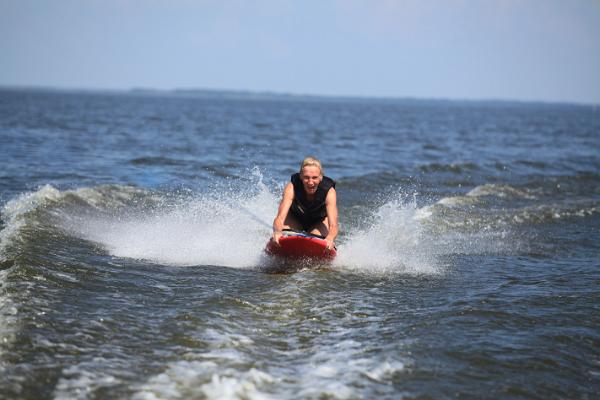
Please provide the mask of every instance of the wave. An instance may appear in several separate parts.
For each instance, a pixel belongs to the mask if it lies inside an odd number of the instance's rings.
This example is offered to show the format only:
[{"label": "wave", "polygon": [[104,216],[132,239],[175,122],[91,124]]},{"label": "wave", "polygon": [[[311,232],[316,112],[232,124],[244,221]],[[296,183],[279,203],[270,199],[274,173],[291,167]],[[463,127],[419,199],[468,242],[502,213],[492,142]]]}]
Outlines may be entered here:
[{"label": "wave", "polygon": [[431,163],[419,166],[420,170],[425,173],[448,172],[456,174],[461,174],[465,172],[470,172],[475,171],[481,169],[477,164],[470,162],[465,162],[463,163],[452,163],[448,164],[436,163]]},{"label": "wave", "polygon": [[[5,268],[35,256],[51,257],[59,249],[75,245],[73,241],[88,243],[90,253],[98,249],[111,256],[176,266],[209,265],[239,268],[260,268],[269,263],[263,250],[271,231],[270,223],[278,207],[280,188],[270,188],[265,185],[260,171],[255,170],[247,182],[235,181],[197,193],[190,190],[163,192],[128,186],[110,185],[61,191],[49,185],[11,200],[2,209],[4,228],[0,233],[0,265]],[[341,210],[341,233],[338,239],[338,256],[331,267],[341,271],[380,273],[431,274],[444,271],[448,264],[447,255],[522,251],[524,241],[514,233],[518,227],[573,217],[585,217],[599,214],[600,204],[592,198],[548,197],[540,187],[521,187],[499,184],[485,184],[474,188],[464,195],[443,198],[433,204],[418,206],[418,195],[395,194],[378,206],[361,203]]]},{"label": "wave", "polygon": [[162,157],[158,156],[156,157],[143,157],[135,158],[130,161],[131,164],[141,166],[175,166],[186,165],[185,161],[167,157]]},{"label": "wave", "polygon": [[519,187],[502,184],[485,184],[474,188],[464,195],[445,197],[439,200],[433,205],[425,207],[425,213],[429,216],[435,214],[439,217],[435,221],[443,225],[456,227],[461,226],[465,227],[470,226],[476,230],[483,227],[518,225],[529,223],[537,224],[550,222],[554,220],[575,217],[585,217],[595,215],[600,212],[600,203],[595,197],[594,193],[582,193],[580,188],[577,193],[572,189],[566,189],[574,179],[566,179],[567,184],[544,182],[540,184],[528,184],[523,187]]},{"label": "wave", "polygon": [[8,270],[0,270],[0,376],[4,375],[5,364],[2,362],[4,353],[11,343],[13,343],[16,337],[16,333],[18,330],[18,320],[17,316],[18,310],[15,302],[9,294],[8,285]]},{"label": "wave", "polygon": [[46,185],[33,193],[26,193],[6,203],[2,210],[2,218],[4,222],[4,228],[0,233],[0,262],[5,263],[18,258],[26,249],[26,242],[33,242],[43,232],[56,232],[60,223],[72,219],[78,215],[105,214],[136,203],[136,199],[144,199],[145,204],[153,198],[147,195],[147,191],[133,187],[112,185],[66,191],[62,192],[50,185]]},{"label": "wave", "polygon": [[497,184],[486,184],[484,185],[478,186],[473,189],[466,194],[466,196],[471,197],[493,196],[502,197],[514,197],[531,199],[535,199],[536,197],[529,193],[527,189],[518,189],[509,185]]}]

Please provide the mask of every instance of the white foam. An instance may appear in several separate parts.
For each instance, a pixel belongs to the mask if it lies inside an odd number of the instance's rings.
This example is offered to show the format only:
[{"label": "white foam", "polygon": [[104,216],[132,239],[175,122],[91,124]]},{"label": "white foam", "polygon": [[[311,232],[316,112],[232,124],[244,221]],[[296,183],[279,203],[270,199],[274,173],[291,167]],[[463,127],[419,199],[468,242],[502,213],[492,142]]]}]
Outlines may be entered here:
[{"label": "white foam", "polygon": [[446,197],[441,199],[436,203],[448,207],[454,207],[467,206],[476,204],[480,200],[475,196],[455,196],[453,197]]},{"label": "white foam", "polygon": [[[344,335],[356,332],[335,326],[332,332],[316,337],[312,345],[299,347],[292,337],[288,338],[289,343],[288,350],[275,352],[277,359],[272,361],[265,371],[254,364],[257,349],[253,339],[239,340],[247,337],[241,333],[233,334],[224,329],[207,329],[199,334],[209,348],[205,351],[188,353],[184,359],[167,364],[164,371],[152,377],[137,387],[133,399],[140,400],[200,398],[215,399],[257,399],[261,400],[280,398],[321,398],[344,399],[362,397],[353,384],[368,379],[388,388],[395,376],[405,370],[406,363],[381,352],[366,351],[363,343],[349,338],[341,339]],[[371,322],[373,326],[380,326],[381,320]]]},{"label": "white foam", "polygon": [[102,387],[110,387],[118,384],[120,381],[112,375],[103,371],[110,370],[110,368],[92,368],[86,363],[63,368],[62,375],[54,389],[54,397],[56,400],[69,399],[87,399],[91,397],[95,391]]},{"label": "white foam", "polygon": [[295,374],[300,378],[295,382],[299,387],[298,393],[300,398],[313,398],[328,397],[338,399],[361,397],[350,384],[363,381],[365,377],[382,384],[386,385],[390,383],[395,374],[400,373],[405,370],[405,362],[385,356],[378,352],[366,352],[363,343],[349,339],[331,345],[328,337],[306,353],[311,354],[305,361],[297,365]]},{"label": "white foam", "polygon": [[500,184],[485,184],[476,187],[467,193],[466,196],[473,197],[487,196],[508,197],[516,197],[530,199],[536,199],[536,197],[524,190],[521,190],[508,185]]},{"label": "white foam", "polygon": [[535,195],[525,189],[521,190],[508,185],[498,184],[485,184],[483,185],[477,186],[464,195],[445,197],[439,200],[436,204],[444,206],[448,208],[474,206],[483,202],[482,197],[510,198],[511,197],[520,198],[530,200],[536,199]]},{"label": "white foam", "polygon": [[377,365],[375,365],[372,369],[365,371],[365,375],[371,379],[378,382],[384,382],[392,378],[394,374],[395,374],[405,369],[405,364],[399,361],[393,361],[387,360]]},{"label": "white foam", "polygon": [[200,398],[215,399],[250,399],[263,400],[275,398],[262,389],[269,387],[276,381],[271,375],[253,368],[242,370],[221,366],[215,361],[189,361],[183,360],[168,364],[164,372],[153,377],[137,388],[137,392],[131,398],[135,400],[174,399]]},{"label": "white foam", "polygon": [[268,374],[252,368],[248,372],[244,373],[239,377],[223,377],[217,374],[213,374],[210,382],[206,384],[201,385],[200,389],[208,399],[217,399],[230,400],[244,399],[267,400],[276,398],[260,391],[258,388],[266,384],[270,384],[275,381],[273,377]]}]

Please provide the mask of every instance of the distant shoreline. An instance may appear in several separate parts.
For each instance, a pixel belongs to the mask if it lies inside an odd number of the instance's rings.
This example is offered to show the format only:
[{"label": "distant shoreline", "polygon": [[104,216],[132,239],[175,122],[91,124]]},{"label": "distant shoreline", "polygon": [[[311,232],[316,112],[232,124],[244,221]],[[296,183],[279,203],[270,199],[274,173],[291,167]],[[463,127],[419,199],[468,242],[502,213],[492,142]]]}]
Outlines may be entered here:
[{"label": "distant shoreline", "polygon": [[595,111],[600,108],[600,104],[561,101],[521,100],[499,99],[467,99],[400,97],[354,96],[320,95],[264,91],[204,89],[158,89],[138,87],[127,89],[101,89],[79,88],[65,88],[46,86],[20,86],[0,85],[0,92],[26,92],[49,93],[131,95],[155,97],[197,98],[204,99],[275,101],[295,101],[324,102],[373,103],[407,105],[477,105],[500,106],[551,106],[592,107]]}]

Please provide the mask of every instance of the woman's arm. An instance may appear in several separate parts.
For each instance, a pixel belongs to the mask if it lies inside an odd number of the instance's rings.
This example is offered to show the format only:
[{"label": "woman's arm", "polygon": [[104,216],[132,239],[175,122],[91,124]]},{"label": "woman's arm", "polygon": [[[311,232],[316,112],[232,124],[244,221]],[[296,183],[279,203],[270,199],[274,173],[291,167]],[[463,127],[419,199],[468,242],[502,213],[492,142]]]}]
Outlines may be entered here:
[{"label": "woman's arm", "polygon": [[330,250],[334,248],[334,241],[338,234],[338,218],[337,199],[337,195],[335,189],[331,188],[328,192],[325,203],[326,207],[327,216],[328,224],[328,233],[325,239],[327,242],[327,246]]},{"label": "woman's arm", "polygon": [[275,242],[279,245],[279,239],[282,235],[283,226],[294,198],[294,191],[292,183],[288,183],[284,189],[283,196],[282,200],[279,206],[278,212],[273,222],[273,232],[272,237]]}]

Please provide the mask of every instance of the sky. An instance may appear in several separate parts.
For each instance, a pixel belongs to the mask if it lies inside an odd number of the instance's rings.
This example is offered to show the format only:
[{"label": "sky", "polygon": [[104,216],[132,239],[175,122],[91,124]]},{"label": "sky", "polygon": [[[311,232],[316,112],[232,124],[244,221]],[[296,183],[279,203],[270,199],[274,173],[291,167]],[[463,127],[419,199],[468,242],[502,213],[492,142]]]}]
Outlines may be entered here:
[{"label": "sky", "polygon": [[128,89],[132,88],[245,90],[314,95],[555,101],[600,104],[600,0],[191,0],[0,0],[0,86],[49,87],[71,89]]}]

